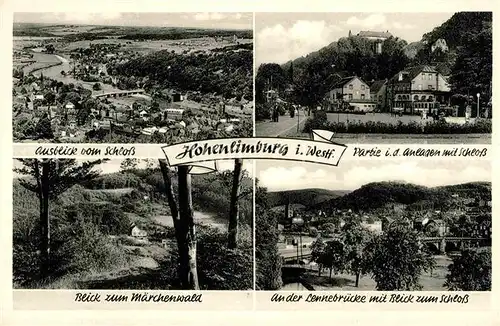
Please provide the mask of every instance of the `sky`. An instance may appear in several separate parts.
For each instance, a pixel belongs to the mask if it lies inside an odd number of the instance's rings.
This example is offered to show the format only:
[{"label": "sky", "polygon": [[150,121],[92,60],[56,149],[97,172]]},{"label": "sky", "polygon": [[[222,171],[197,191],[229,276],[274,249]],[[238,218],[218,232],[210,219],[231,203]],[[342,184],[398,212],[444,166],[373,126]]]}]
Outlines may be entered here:
[{"label": "sky", "polygon": [[225,29],[253,29],[253,17],[252,13],[192,13],[127,13],[113,12],[97,13],[79,12],[39,13],[19,12],[14,14],[14,23],[36,23],[59,24],[78,24],[97,25],[128,26],[151,26],[186,27],[210,28]]},{"label": "sky", "polygon": [[257,66],[263,63],[276,63],[281,64],[318,50],[342,37],[347,37],[350,29],[355,36],[360,30],[383,31],[389,31],[392,35],[405,40],[409,43],[420,40],[424,34],[439,26],[455,13],[436,13],[426,12],[424,13],[256,13],[255,20],[255,36],[256,62]]},{"label": "sky", "polygon": [[354,190],[369,182],[394,181],[401,181],[430,187],[457,184],[476,181],[492,181],[491,163],[484,161],[475,161],[472,165],[470,160],[455,161],[451,160],[441,161],[411,161],[403,162],[389,161],[379,162],[363,160],[364,161],[340,163],[338,167],[332,167],[310,163],[279,161],[258,161],[256,165],[256,176],[259,181],[259,185],[267,187],[269,191],[293,190],[297,189],[318,188],[330,190]]}]

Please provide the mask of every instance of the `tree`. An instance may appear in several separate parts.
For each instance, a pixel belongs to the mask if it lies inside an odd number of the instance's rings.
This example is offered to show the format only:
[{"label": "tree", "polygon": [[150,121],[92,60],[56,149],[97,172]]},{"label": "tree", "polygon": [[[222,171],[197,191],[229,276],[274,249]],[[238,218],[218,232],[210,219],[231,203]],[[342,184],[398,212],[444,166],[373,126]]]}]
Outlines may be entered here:
[{"label": "tree", "polygon": [[137,168],[139,161],[138,159],[130,158],[125,158],[120,165],[120,168],[122,171],[133,170]]},{"label": "tree", "polygon": [[322,256],[325,254],[326,246],[325,242],[320,238],[319,238],[313,242],[311,246],[311,260],[317,263],[318,265],[318,276],[320,276],[323,268],[322,261]]},{"label": "tree", "polygon": [[54,104],[56,96],[55,95],[52,91],[50,91],[45,94],[44,95],[44,102],[48,105]]},{"label": "tree", "polygon": [[490,86],[492,78],[492,31],[491,26],[486,25],[482,30],[476,33],[464,33],[463,46],[458,49],[458,54],[451,72],[450,78],[450,82],[452,90],[455,94],[470,95],[474,95],[479,92],[484,99],[488,100],[490,91]]},{"label": "tree", "polygon": [[330,235],[334,233],[335,233],[336,228],[334,224],[332,223],[326,223],[322,225],[322,229],[325,233]]},{"label": "tree", "polygon": [[464,214],[459,216],[456,220],[453,220],[450,224],[449,231],[452,236],[461,237],[466,236],[470,236],[474,234],[476,224],[471,218],[469,215]]},{"label": "tree", "polygon": [[234,163],[233,180],[231,195],[230,207],[229,214],[228,239],[228,248],[232,249],[236,248],[237,244],[238,224],[239,211],[239,207],[238,203],[240,194],[240,185],[242,174],[242,167],[243,163],[242,159],[235,159]]},{"label": "tree", "polygon": [[255,79],[256,97],[256,103],[265,103],[265,92],[270,89],[278,90],[278,94],[279,93],[284,90],[287,84],[287,76],[285,72],[280,65],[273,63],[268,64],[263,64],[259,66]]},{"label": "tree", "polygon": [[256,180],[255,193],[255,221],[256,225],[255,238],[256,279],[256,288],[263,290],[276,290],[281,288],[282,284],[282,274],[281,272],[282,260],[278,250],[279,231],[278,230],[278,219],[276,214],[272,214],[269,209],[269,204],[267,196],[267,189],[258,185],[258,180]]},{"label": "tree", "polygon": [[154,112],[159,112],[160,109],[159,102],[155,100],[151,103],[151,111]]},{"label": "tree", "polygon": [[321,264],[329,269],[329,278],[332,279],[332,272],[338,273],[344,270],[346,263],[346,254],[344,244],[340,241],[336,240],[332,240],[327,243],[323,255],[321,255],[319,261]]},{"label": "tree", "polygon": [[46,52],[50,54],[53,54],[55,52],[55,48],[53,44],[49,44],[45,46]]},{"label": "tree", "polygon": [[164,188],[173,221],[179,256],[178,263],[178,273],[179,279],[182,289],[187,290],[199,290],[198,277],[196,263],[196,236],[192,204],[191,187],[191,177],[188,166],[179,166],[177,171],[178,183],[178,204],[175,198],[171,178],[171,172],[167,164],[166,160],[160,159],[159,162],[165,186]]},{"label": "tree", "polygon": [[49,275],[50,269],[50,226],[49,203],[74,185],[91,180],[100,174],[92,169],[103,161],[100,160],[87,162],[79,164],[75,160],[65,159],[18,159],[24,166],[21,168],[15,168],[14,171],[21,174],[32,178],[20,178],[19,182],[25,188],[36,193],[39,200],[41,236],[40,250],[41,254],[40,267],[40,278],[43,279]]},{"label": "tree", "polygon": [[345,244],[346,257],[349,271],[356,275],[355,287],[359,287],[359,280],[363,269],[364,255],[364,250],[366,245],[370,238],[370,234],[368,230],[357,223],[350,222],[343,226],[342,235],[344,246]]},{"label": "tree", "polygon": [[371,259],[368,267],[377,285],[377,290],[390,291],[404,290],[408,291],[421,289],[419,282],[420,275],[424,272],[430,271],[435,264],[434,258],[426,251],[424,246],[419,241],[417,237],[417,233],[404,224],[400,224],[391,228],[381,236],[377,237],[374,242],[369,245],[370,251],[366,254]]},{"label": "tree", "polygon": [[146,169],[149,169],[150,170],[154,168],[154,160],[150,159],[146,159],[144,160],[146,164]]},{"label": "tree", "polygon": [[50,139],[54,138],[53,130],[52,129],[52,125],[48,115],[48,113],[45,113],[42,118],[38,121],[35,127],[35,134],[38,139]]},{"label": "tree", "polygon": [[463,250],[460,256],[453,258],[453,263],[448,266],[448,274],[444,286],[453,291],[491,291],[492,263],[491,252],[479,252],[475,250]]},{"label": "tree", "polygon": [[94,91],[98,91],[102,89],[101,85],[99,84],[101,83],[94,83],[92,88],[93,88]]}]

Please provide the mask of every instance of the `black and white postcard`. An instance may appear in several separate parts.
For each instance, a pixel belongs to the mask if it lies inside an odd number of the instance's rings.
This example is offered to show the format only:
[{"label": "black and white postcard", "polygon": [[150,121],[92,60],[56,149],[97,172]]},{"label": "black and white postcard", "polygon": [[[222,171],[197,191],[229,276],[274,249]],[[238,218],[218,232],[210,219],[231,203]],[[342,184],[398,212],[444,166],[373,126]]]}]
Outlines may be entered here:
[{"label": "black and white postcard", "polygon": [[168,143],[180,140],[209,138],[222,131],[230,136],[241,134],[252,136],[253,92],[253,47],[252,14],[233,13],[229,14],[177,13],[106,13],[98,14],[76,13],[26,13],[14,13],[13,36],[13,70],[12,87],[13,109],[13,142],[105,143]]},{"label": "black and white postcard", "polygon": [[255,23],[256,45],[256,136],[306,137],[313,129],[323,129],[335,132],[338,138],[348,143],[436,143],[452,144],[461,143],[486,144],[491,142],[492,122],[492,23],[492,12],[444,12],[362,13],[256,13]]},{"label": "black and white postcard", "polygon": [[309,291],[491,291],[492,277],[492,215],[491,170],[488,161],[472,165],[463,162],[449,161],[440,163],[408,162],[399,163],[387,161],[383,164],[365,162],[339,167],[323,167],[308,163],[299,164],[258,162],[256,172],[258,182],[256,190],[256,233],[257,285],[259,290]]}]

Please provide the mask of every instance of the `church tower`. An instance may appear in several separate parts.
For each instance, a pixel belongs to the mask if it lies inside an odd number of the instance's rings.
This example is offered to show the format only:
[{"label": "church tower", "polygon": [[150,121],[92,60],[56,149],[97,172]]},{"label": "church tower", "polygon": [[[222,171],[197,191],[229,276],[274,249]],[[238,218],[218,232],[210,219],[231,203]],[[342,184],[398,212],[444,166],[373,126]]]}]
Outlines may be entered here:
[{"label": "church tower", "polygon": [[348,38],[349,37],[353,36],[352,35],[351,30],[349,30]]}]

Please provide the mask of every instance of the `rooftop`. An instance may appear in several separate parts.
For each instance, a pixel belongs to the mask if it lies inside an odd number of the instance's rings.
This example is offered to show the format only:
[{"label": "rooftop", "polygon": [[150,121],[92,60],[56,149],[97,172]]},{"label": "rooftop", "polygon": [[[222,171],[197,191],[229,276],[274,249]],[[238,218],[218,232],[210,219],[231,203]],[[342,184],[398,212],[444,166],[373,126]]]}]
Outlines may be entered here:
[{"label": "rooftop", "polygon": [[393,36],[392,34],[387,31],[386,32],[370,31],[360,31],[358,34],[358,36],[363,37],[370,37],[385,38],[389,38]]},{"label": "rooftop", "polygon": [[[428,73],[436,73],[437,71],[433,66],[425,65],[417,65],[419,66],[408,67],[394,75],[390,80],[392,82],[406,82],[406,83],[410,82],[419,74],[423,72]],[[402,74],[402,80],[399,80],[399,75]]]},{"label": "rooftop", "polygon": [[386,84],[387,80],[376,80],[378,81],[374,81],[369,84],[370,90],[372,92],[376,93]]}]

